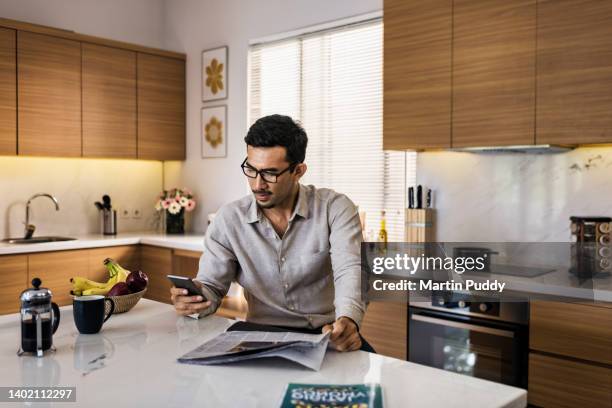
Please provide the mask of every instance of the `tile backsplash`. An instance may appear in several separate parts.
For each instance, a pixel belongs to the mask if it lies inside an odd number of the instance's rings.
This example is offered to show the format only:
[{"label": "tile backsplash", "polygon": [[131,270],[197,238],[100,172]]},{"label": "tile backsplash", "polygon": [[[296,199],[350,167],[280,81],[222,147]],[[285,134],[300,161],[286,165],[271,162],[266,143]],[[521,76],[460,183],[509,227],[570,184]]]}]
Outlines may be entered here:
[{"label": "tile backsplash", "polygon": [[118,213],[118,232],[150,230],[155,226],[156,214],[153,207],[155,198],[161,190],[163,182],[162,162],[156,161],[99,159],[40,158],[32,157],[0,157],[0,238],[23,236],[26,202],[34,194],[43,192],[54,195],[59,201],[60,211],[56,211],[52,202],[46,198],[37,198],[31,205],[30,222],[37,226],[35,235],[59,234],[64,235],[99,233],[99,214],[94,205],[94,201],[100,201],[103,194],[109,194],[115,209],[140,209],[143,215],[139,218],[122,218]]},{"label": "tile backsplash", "polygon": [[435,189],[434,205],[437,210],[437,241],[479,242],[512,241],[533,242],[537,241],[556,242],[570,241],[569,220],[570,215],[599,216],[612,216],[612,147],[589,147],[553,154],[494,154],[451,152],[427,152],[417,154],[417,182]]}]

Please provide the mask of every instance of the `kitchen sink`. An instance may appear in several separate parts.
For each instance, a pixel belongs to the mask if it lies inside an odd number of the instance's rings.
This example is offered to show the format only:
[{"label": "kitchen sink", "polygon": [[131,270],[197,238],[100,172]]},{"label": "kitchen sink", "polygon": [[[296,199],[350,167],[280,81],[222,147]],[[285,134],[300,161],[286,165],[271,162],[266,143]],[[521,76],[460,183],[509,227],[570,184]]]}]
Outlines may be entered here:
[{"label": "kitchen sink", "polygon": [[3,242],[14,244],[30,244],[41,243],[54,242],[65,241],[76,240],[76,238],[65,237],[57,236],[42,236],[38,237],[34,237],[26,239],[27,238],[14,238],[4,239]]}]

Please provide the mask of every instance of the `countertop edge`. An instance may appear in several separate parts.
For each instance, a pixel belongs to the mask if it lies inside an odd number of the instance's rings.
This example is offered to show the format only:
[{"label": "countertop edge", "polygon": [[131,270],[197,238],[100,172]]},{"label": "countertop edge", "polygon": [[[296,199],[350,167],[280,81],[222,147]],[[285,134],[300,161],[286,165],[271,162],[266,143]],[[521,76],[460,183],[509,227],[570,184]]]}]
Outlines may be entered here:
[{"label": "countertop edge", "polygon": [[202,252],[203,250],[204,235],[190,235],[170,236],[162,235],[156,236],[151,233],[130,233],[129,236],[110,237],[101,235],[99,237],[93,236],[88,236],[84,238],[77,238],[76,240],[33,244],[11,244],[4,246],[0,246],[0,256],[7,255],[12,255],[83,249],[108,247],[126,245],[135,245],[142,244],[175,249],[179,249]]}]

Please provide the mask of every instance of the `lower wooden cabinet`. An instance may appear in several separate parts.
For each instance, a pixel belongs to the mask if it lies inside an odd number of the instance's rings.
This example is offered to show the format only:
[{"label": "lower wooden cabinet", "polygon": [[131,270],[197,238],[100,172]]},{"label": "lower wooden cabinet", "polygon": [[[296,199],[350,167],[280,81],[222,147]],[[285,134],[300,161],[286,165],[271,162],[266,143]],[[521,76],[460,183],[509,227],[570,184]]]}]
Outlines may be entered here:
[{"label": "lower wooden cabinet", "polygon": [[612,368],[532,353],[529,359],[529,374],[528,403],[540,407],[562,407],[573,408],[577,407],[604,408],[612,408]]},{"label": "lower wooden cabinet", "polygon": [[172,274],[173,269],[172,266],[172,249],[141,245],[141,269],[149,278],[149,283],[145,298],[167,303],[171,303],[170,296],[170,292],[171,284],[165,275]]},{"label": "lower wooden cabinet", "polygon": [[407,303],[401,302],[370,302],[360,329],[361,334],[372,346],[378,354],[380,354],[404,360],[407,360],[407,337],[408,333],[407,322],[407,316],[408,310]]},{"label": "lower wooden cabinet", "polygon": [[5,256],[0,256],[0,314],[14,313],[19,311],[20,305],[20,296],[21,292],[30,286],[28,279],[28,261],[26,255],[9,255]]},{"label": "lower wooden cabinet", "polygon": [[71,250],[67,251],[62,251],[38,253],[28,255],[28,281],[31,281],[35,276],[42,280],[42,286],[51,290],[53,301],[60,306],[67,305],[72,303],[72,297],[70,293],[72,286],[70,278],[74,276],[88,276],[89,264],[89,250]]},{"label": "lower wooden cabinet", "polygon": [[530,349],[605,364],[612,365],[612,308],[587,304],[544,301],[532,301],[530,305]]}]

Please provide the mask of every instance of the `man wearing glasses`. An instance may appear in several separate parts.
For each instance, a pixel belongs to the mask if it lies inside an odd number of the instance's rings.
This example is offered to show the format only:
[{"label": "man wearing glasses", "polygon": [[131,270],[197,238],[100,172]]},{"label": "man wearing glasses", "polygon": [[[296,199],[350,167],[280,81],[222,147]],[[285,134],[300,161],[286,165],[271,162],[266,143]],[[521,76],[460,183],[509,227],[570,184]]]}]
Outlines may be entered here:
[{"label": "man wearing glasses", "polygon": [[177,313],[184,315],[198,313],[202,316],[214,313],[234,279],[244,288],[248,307],[247,321],[307,331],[331,331],[330,343],[339,351],[372,350],[359,334],[359,326],[366,308],[360,297],[360,248],[362,233],[357,208],[346,196],[329,189],[320,189],[298,183],[308,168],[304,162],[308,137],[302,127],[287,116],[271,115],[260,119],[253,124],[245,137],[247,156],[241,165],[243,173],[247,177],[252,194],[224,206],[218,211],[206,234],[204,251],[200,261],[199,272],[194,282],[201,287],[203,296],[186,296],[184,289],[172,288],[171,293]]}]

